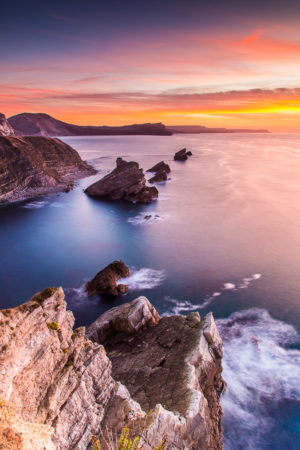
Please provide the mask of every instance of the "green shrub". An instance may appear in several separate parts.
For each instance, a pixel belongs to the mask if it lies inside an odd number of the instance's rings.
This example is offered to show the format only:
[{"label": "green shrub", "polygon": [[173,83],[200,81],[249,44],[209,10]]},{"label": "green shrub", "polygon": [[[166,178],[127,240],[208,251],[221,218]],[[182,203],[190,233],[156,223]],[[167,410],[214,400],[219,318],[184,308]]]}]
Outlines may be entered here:
[{"label": "green shrub", "polygon": [[54,321],[50,323],[47,323],[47,325],[49,329],[58,330],[59,328],[59,324],[55,321]]}]

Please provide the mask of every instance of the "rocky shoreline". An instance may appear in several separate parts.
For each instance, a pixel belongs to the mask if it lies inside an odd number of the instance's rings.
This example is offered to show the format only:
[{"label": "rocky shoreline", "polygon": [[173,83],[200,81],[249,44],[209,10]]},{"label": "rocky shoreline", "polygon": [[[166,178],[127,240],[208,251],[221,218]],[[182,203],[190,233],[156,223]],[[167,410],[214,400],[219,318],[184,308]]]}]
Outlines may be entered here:
[{"label": "rocky shoreline", "polygon": [[97,173],[98,172],[82,160],[77,152],[71,147],[58,139],[39,137],[28,137],[0,136],[0,205],[18,201],[38,196],[56,192],[69,191],[74,187],[74,181]]},{"label": "rocky shoreline", "polygon": [[104,434],[108,431],[118,435],[127,426],[131,436],[139,436],[140,448],[147,450],[154,449],[164,442],[164,449],[196,450],[200,448],[222,449],[221,405],[218,400],[224,385],[221,375],[222,365],[222,342],[211,313],[201,319],[198,313],[192,313],[187,316],[160,317],[155,309],[145,297],[140,297],[131,302],[109,310],[95,321],[86,332],[84,328],[73,329],[74,319],[72,312],[67,311],[63,290],[59,288],[49,288],[37,294],[29,301],[15,308],[0,311],[0,443],[3,448],[9,448],[8,444],[20,449],[76,449],[81,450],[89,448],[93,437],[99,441],[102,449],[113,450],[113,446],[107,443]]}]

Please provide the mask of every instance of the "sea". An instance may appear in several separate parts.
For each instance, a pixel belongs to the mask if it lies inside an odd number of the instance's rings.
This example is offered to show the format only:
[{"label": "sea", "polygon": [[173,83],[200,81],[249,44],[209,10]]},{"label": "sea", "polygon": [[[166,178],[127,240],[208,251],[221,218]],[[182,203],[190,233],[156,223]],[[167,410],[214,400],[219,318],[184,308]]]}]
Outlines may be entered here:
[{"label": "sea", "polygon": [[[63,286],[68,306],[74,313],[77,326],[88,325],[107,309],[144,295],[154,304],[160,314],[186,314],[197,310],[202,316],[212,310],[223,340],[223,376],[227,384],[227,389],[222,399],[225,450],[300,449],[300,134],[263,134],[179,134],[171,136],[114,136],[61,138],[99,171],[97,175],[81,180],[74,191],[36,198],[0,209],[0,307],[9,308],[28,300],[36,292],[50,286]],[[162,160],[170,165],[171,173],[167,182],[157,184],[159,198],[148,206],[89,198],[82,190],[113,169],[117,157],[135,161],[145,170]],[[119,258],[130,267],[129,292],[112,300],[103,300],[96,296],[87,299],[84,290],[85,283],[108,264]],[[184,146],[194,154],[185,162],[173,161],[173,154]]]}]

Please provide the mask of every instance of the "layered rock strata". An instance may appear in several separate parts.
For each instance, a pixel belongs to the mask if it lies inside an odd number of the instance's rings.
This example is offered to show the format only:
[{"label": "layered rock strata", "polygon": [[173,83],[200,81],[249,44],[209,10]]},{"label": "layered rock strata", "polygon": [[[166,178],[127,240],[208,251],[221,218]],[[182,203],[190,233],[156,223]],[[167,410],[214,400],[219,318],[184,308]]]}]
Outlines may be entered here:
[{"label": "layered rock strata", "polygon": [[95,183],[89,186],[85,191],[89,196],[103,198],[107,198],[111,200],[119,200],[123,199],[135,203],[149,203],[158,197],[158,190],[154,187],[146,186],[146,180],[142,169],[139,168],[139,164],[133,161],[129,162],[124,161],[122,158],[117,158],[116,163],[116,168],[110,173]]},{"label": "layered rock strata", "polygon": [[54,139],[42,137],[25,137],[21,138],[13,137],[0,137],[0,203],[4,203],[33,197],[44,194],[66,190],[70,190],[73,186],[73,181],[97,173],[94,169],[82,160],[77,152],[72,148],[58,139]]},{"label": "layered rock strata", "polygon": [[[193,313],[186,317],[178,316],[160,318],[156,311],[146,298],[142,297],[109,311],[100,317],[89,329],[86,338],[84,328],[73,330],[74,320],[73,314],[67,310],[62,288],[49,288],[34,296],[29,302],[15,308],[0,311],[0,442],[6,442],[11,437],[19,449],[87,449],[91,443],[92,436],[97,436],[103,450],[111,450],[115,447],[108,438],[110,432],[114,435],[119,435],[124,426],[128,426],[131,434],[140,437],[140,448],[147,450],[154,449],[164,441],[164,449],[221,449],[221,409],[217,396],[222,388],[221,367],[222,343],[212,316],[208,315],[201,321],[198,313]],[[107,354],[103,346],[100,342],[107,343]],[[11,414],[2,409],[8,407]]]}]

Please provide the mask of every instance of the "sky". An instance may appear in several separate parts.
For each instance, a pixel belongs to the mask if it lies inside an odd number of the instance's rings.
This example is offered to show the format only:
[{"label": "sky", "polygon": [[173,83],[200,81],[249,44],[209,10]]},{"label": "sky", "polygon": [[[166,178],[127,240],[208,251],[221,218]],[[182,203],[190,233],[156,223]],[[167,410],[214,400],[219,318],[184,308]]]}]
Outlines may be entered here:
[{"label": "sky", "polygon": [[149,122],[162,122],[168,125],[194,124],[215,127],[248,128],[265,128],[276,132],[300,132],[300,2],[293,0],[253,0],[248,2],[231,0],[180,0],[88,0],[84,1],[54,0],[50,2],[24,0],[2,3],[0,21],[0,109],[7,117],[24,112],[44,112],[66,122],[90,125],[118,125]]}]

